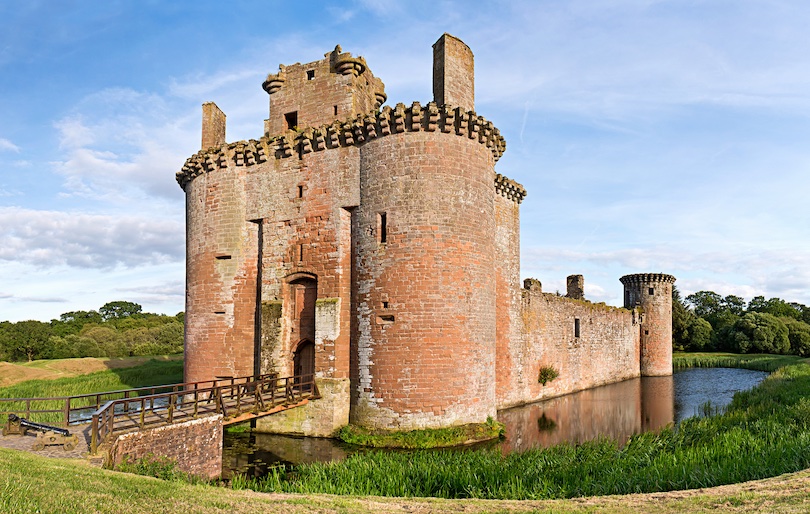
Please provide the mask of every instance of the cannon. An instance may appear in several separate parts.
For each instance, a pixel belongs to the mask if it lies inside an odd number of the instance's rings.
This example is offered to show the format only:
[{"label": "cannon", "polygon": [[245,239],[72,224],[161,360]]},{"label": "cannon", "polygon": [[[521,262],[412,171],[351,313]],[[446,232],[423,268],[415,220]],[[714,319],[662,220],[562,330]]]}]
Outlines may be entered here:
[{"label": "cannon", "polygon": [[33,452],[42,450],[47,446],[62,445],[65,451],[72,451],[78,445],[78,437],[74,434],[70,434],[69,430],[61,428],[29,421],[14,414],[9,414],[6,426],[2,431],[3,436],[14,434],[25,435],[29,429],[37,431],[37,438],[32,447]]}]

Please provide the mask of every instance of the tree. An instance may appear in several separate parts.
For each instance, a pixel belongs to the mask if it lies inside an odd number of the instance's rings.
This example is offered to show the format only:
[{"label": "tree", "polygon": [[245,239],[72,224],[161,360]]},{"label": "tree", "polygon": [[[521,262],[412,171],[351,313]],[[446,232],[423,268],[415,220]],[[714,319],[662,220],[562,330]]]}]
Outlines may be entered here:
[{"label": "tree", "polygon": [[100,308],[99,311],[103,320],[108,321],[117,319],[121,319],[140,314],[142,310],[142,306],[133,302],[117,301],[107,303]]},{"label": "tree", "polygon": [[48,342],[52,334],[50,325],[39,321],[31,320],[10,324],[3,332],[3,345],[6,349],[7,357],[11,360],[26,360],[31,361],[38,358],[43,358],[48,348]]},{"label": "tree", "polygon": [[810,356],[810,325],[801,321],[791,318],[780,318],[788,330],[788,336],[790,343],[790,353],[801,356],[806,357]]},{"label": "tree", "polygon": [[101,314],[96,311],[93,310],[89,311],[73,311],[61,314],[59,319],[50,321],[54,333],[59,336],[63,336],[71,334],[78,334],[86,324],[91,323],[100,324],[102,320]]},{"label": "tree", "polygon": [[740,353],[768,353],[785,354],[789,353],[791,348],[788,336],[788,329],[780,319],[768,313],[748,312],[733,325],[733,348]]}]

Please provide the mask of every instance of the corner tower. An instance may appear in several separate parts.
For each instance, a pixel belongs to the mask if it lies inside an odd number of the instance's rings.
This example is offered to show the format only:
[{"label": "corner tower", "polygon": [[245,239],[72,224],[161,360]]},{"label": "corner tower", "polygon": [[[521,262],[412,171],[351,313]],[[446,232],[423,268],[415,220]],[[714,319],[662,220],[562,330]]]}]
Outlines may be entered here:
[{"label": "corner tower", "polygon": [[[452,37],[453,47],[470,56],[465,74],[454,74],[457,86],[470,94],[466,97],[441,94],[424,108],[416,102],[409,110],[402,104],[381,111],[389,135],[365,141],[360,154],[360,201],[353,230],[355,236],[357,305],[357,364],[350,419],[353,423],[372,428],[421,429],[482,422],[496,415],[495,388],[496,294],[494,235],[495,228],[495,157],[486,134],[491,132],[472,111],[472,54],[461,41]],[[445,34],[434,47],[434,70],[445,70],[444,79],[434,76],[434,84],[447,81],[454,56],[435,49],[450,38]]]},{"label": "corner tower", "polygon": [[624,307],[630,309],[641,307],[643,315],[643,321],[641,325],[640,344],[640,371],[642,376],[664,376],[672,374],[672,288],[676,278],[666,274],[644,273],[623,276],[620,280],[624,286]]}]

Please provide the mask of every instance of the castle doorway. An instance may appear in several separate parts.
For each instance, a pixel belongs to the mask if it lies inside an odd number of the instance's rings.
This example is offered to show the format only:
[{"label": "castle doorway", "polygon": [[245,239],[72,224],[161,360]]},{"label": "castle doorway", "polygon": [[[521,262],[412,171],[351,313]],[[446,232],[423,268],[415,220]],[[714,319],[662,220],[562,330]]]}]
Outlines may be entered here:
[{"label": "castle doorway", "polygon": [[[311,382],[314,376],[315,368],[315,346],[313,342],[309,340],[305,340],[300,342],[294,354],[293,363],[295,377],[301,377],[299,381],[306,383]],[[304,386],[309,388],[310,386]]]}]

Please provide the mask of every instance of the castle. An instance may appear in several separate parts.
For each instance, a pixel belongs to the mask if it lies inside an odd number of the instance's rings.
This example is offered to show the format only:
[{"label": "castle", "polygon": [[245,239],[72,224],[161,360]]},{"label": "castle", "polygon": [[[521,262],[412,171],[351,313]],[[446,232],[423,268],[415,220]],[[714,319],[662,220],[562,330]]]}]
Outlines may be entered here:
[{"label": "castle", "polygon": [[[387,107],[383,81],[373,75],[364,59],[336,48],[319,61],[282,66],[261,85],[269,95],[269,114],[261,139],[226,143],[224,114],[214,103],[203,104],[202,150],[188,159],[176,178],[186,194],[187,221],[186,382],[263,373],[314,375],[322,398],[302,408],[260,420],[259,429],[325,437],[349,422],[367,427],[405,430],[484,422],[500,409],[634,377],[671,374],[671,296],[674,277],[662,274],[625,275],[625,309],[585,301],[581,275],[568,276],[567,295],[544,293],[538,280],[528,279],[520,286],[519,207],[527,193],[520,184],[495,172],[494,166],[506,148],[498,128],[474,111],[473,53],[462,41],[445,33],[433,46],[433,102]],[[553,370],[556,378],[540,380],[540,369]]]}]

